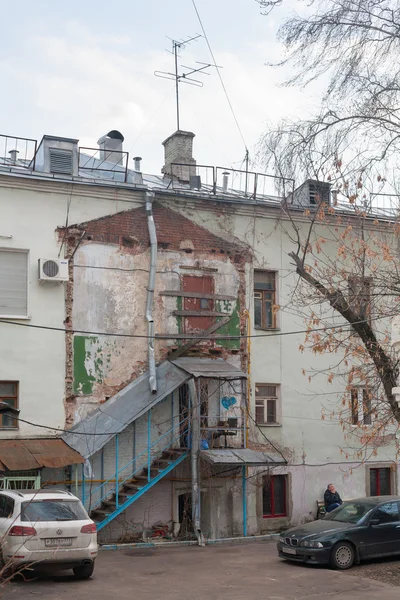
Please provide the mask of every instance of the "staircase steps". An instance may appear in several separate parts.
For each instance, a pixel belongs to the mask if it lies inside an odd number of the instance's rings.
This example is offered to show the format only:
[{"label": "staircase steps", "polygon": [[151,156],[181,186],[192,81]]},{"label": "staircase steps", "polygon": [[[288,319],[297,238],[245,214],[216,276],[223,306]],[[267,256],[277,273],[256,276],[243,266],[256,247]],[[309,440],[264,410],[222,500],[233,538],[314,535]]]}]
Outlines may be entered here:
[{"label": "staircase steps", "polygon": [[118,508],[117,505],[117,499],[115,491],[110,493],[110,496],[102,501],[100,505],[93,509],[90,513],[91,518],[97,523],[99,530],[124,510],[138,498],[169,472],[186,457],[187,449],[183,448],[179,449],[171,449],[162,452],[161,456],[153,460],[150,466],[150,481],[149,478],[149,466],[144,466],[139,475],[135,475],[122,484],[118,496]]}]

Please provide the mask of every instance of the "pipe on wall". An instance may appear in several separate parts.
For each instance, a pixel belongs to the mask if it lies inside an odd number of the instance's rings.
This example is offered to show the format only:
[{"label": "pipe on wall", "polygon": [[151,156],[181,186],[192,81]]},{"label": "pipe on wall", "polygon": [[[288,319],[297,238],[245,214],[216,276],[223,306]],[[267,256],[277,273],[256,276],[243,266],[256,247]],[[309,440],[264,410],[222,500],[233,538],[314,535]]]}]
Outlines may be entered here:
[{"label": "pipe on wall", "polygon": [[153,314],[154,291],[157,265],[157,238],[155,225],[152,207],[154,198],[154,193],[150,192],[146,192],[146,211],[150,244],[150,264],[148,284],[146,308],[146,318],[148,325],[148,357],[149,379],[149,383],[152,393],[156,393],[157,389],[156,369],[155,358],[155,336]]},{"label": "pipe on wall", "polygon": [[205,546],[204,538],[201,529],[200,506],[201,494],[199,468],[200,448],[200,406],[195,383],[193,379],[189,379],[188,386],[191,410],[191,436],[189,434],[191,454],[191,471],[192,493],[192,522],[199,546]]}]

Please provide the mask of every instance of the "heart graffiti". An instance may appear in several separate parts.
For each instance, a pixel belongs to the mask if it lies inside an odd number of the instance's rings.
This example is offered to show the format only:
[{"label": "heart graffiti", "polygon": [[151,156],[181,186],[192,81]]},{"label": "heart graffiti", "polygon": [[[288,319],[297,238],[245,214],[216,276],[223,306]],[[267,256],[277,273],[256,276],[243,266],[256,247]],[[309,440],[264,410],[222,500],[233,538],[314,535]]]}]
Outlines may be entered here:
[{"label": "heart graffiti", "polygon": [[237,401],[235,397],[228,397],[226,396],[221,399],[221,403],[224,409],[228,410],[231,406],[235,405]]}]

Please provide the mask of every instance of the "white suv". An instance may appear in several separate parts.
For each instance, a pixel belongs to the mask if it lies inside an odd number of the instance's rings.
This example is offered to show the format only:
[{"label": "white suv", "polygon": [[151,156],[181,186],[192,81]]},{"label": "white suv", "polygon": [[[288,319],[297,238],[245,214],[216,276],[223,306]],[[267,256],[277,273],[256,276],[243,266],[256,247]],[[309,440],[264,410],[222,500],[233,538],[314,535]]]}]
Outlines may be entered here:
[{"label": "white suv", "polygon": [[79,499],[69,492],[44,490],[0,490],[0,538],[2,563],[5,568],[11,567],[14,571],[25,566],[36,570],[45,569],[57,570],[73,569],[75,576],[80,579],[87,579],[93,574],[94,562],[98,552],[96,525],[89,517]]}]

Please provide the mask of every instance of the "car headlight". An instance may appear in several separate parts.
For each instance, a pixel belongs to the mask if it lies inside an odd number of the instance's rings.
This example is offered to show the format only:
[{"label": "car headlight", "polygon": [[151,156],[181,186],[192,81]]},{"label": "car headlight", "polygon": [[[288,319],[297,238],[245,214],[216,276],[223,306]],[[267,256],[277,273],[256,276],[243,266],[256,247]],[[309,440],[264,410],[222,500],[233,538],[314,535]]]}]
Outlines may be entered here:
[{"label": "car headlight", "polygon": [[285,538],[284,536],[280,536],[279,538],[279,542],[281,543],[285,543]]},{"label": "car headlight", "polygon": [[321,542],[317,541],[309,541],[305,540],[305,541],[300,542],[300,546],[310,548],[323,548],[323,544]]}]

